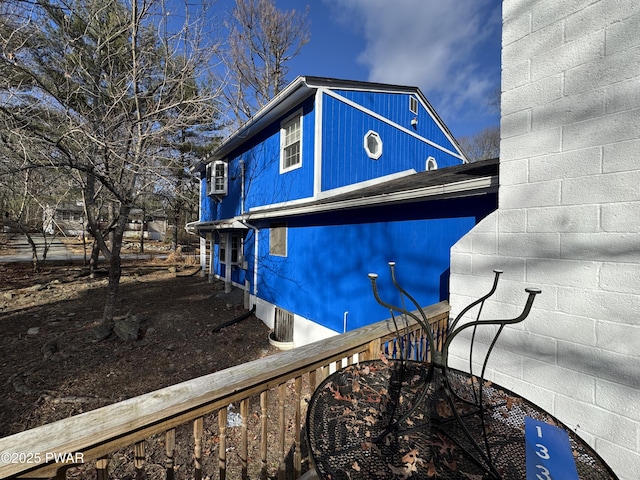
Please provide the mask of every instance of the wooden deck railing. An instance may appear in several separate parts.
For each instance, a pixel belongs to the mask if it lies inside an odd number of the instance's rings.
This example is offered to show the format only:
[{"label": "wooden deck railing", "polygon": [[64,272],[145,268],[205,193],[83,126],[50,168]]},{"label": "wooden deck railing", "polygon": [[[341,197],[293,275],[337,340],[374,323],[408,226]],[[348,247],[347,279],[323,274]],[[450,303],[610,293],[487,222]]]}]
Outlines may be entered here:
[{"label": "wooden deck railing", "polygon": [[[114,404],[0,439],[0,478],[123,478],[218,478],[297,478],[309,468],[304,435],[306,402],[318,383],[333,369],[354,361],[378,358],[383,353],[393,357],[399,348],[407,348],[407,355],[420,360],[429,353],[419,325],[412,322],[402,334],[403,341],[399,343],[393,323],[389,320],[368,326],[328,339],[197,378]],[[445,301],[425,309],[437,338],[443,341],[450,309]]]}]

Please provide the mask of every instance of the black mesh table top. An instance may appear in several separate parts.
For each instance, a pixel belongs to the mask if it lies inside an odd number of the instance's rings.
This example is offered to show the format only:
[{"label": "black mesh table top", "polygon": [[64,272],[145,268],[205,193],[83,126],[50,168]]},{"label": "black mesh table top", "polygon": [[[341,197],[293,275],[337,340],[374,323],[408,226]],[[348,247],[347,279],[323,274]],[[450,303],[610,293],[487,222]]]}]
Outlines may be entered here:
[{"label": "black mesh table top", "polygon": [[[325,479],[439,479],[482,480],[487,479],[526,480],[525,417],[564,429],[568,433],[571,452],[579,480],[616,480],[616,476],[594,451],[572,431],[568,429],[552,416],[516,394],[489,382],[480,389],[475,378],[457,370],[432,368],[421,362],[382,359],[351,365],[327,377],[317,388],[310,401],[307,414],[307,433],[310,451],[318,475]],[[477,406],[481,401],[484,407],[482,412]],[[442,381],[446,371],[448,382]],[[540,480],[546,480],[543,471]],[[489,452],[488,457],[479,452]]]}]

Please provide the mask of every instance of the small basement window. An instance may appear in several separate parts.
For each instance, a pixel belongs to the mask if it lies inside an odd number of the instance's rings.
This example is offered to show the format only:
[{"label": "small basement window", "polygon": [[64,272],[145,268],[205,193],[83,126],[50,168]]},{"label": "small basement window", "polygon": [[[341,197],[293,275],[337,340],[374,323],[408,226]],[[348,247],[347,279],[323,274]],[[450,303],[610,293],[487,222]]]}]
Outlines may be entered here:
[{"label": "small basement window", "polygon": [[371,130],[365,134],[364,139],[364,147],[366,152],[369,157],[376,160],[380,158],[382,154],[382,150],[383,146],[382,141],[379,134]]}]

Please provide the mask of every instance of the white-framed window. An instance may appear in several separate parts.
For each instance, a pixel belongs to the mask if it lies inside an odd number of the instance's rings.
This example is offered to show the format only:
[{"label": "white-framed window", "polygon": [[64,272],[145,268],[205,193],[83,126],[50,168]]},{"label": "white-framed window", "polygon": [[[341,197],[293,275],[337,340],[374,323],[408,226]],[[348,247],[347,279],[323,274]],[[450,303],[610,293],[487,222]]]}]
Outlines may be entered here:
[{"label": "white-framed window", "polygon": [[228,163],[224,161],[215,161],[208,164],[206,172],[208,189],[208,195],[226,195],[228,186]]},{"label": "white-framed window", "polygon": [[418,111],[418,101],[416,97],[412,95],[410,96],[409,97],[409,108],[410,112],[417,115]]},{"label": "white-framed window", "polygon": [[275,256],[287,257],[287,224],[283,222],[279,222],[270,224],[270,229],[269,254]]},{"label": "white-framed window", "polygon": [[438,165],[436,159],[433,157],[431,156],[427,158],[426,165],[426,169],[427,171],[434,170],[438,169]]},{"label": "white-framed window", "polygon": [[[219,241],[219,251],[220,263],[226,264],[226,251],[228,247],[231,249],[231,264],[234,265],[239,263],[240,255],[242,251],[242,239],[240,235],[232,233],[221,233]],[[227,243],[229,239],[229,246]]]},{"label": "white-framed window", "polygon": [[302,111],[300,110],[282,122],[281,126],[280,137],[281,138],[280,171],[282,173],[301,167],[302,163]]},{"label": "white-framed window", "polygon": [[379,134],[371,130],[369,130],[364,137],[364,148],[366,152],[369,157],[376,160],[380,158],[382,154],[383,144]]}]

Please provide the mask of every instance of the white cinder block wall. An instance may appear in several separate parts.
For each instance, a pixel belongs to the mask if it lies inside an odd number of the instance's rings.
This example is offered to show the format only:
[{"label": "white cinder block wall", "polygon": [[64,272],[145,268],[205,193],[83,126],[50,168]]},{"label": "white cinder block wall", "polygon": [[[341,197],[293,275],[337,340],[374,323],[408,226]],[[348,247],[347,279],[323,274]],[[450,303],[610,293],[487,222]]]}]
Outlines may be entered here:
[{"label": "white cinder block wall", "polygon": [[[640,470],[640,1],[634,0],[503,0],[502,103],[499,209],[452,248],[451,281],[452,315],[461,310],[467,303],[490,289],[493,267],[505,270],[496,298],[484,311],[500,317],[516,316],[524,303],[526,285],[542,288],[531,316],[520,326],[507,329],[491,362],[491,377],[497,382],[520,393],[548,410],[587,440],[623,480],[638,480]],[[459,356],[465,349],[462,341],[453,353]],[[456,356],[454,366],[464,366]]]}]

